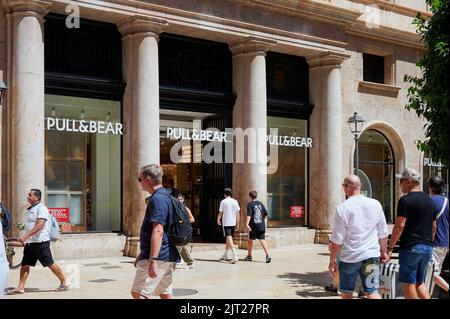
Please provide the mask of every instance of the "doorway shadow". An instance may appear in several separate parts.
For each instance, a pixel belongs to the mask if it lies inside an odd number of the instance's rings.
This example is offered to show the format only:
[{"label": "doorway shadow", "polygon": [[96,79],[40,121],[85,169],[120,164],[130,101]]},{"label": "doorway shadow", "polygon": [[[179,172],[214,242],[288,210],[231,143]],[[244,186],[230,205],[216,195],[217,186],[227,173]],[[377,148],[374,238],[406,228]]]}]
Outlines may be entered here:
[{"label": "doorway shadow", "polygon": [[318,298],[331,297],[336,296],[335,294],[325,291],[324,287],[330,284],[332,279],[328,271],[320,272],[294,273],[287,273],[277,276],[280,278],[285,280],[292,286],[300,288],[296,292],[297,296],[308,298]]}]

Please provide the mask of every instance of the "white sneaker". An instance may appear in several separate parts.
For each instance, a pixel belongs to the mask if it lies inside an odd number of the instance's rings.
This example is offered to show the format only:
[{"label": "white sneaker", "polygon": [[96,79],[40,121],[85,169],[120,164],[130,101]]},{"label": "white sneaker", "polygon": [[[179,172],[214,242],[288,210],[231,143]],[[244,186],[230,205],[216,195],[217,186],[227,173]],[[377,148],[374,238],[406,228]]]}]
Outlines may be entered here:
[{"label": "white sneaker", "polygon": [[235,264],[236,263],[239,261],[238,257],[236,256],[235,255],[231,261],[231,263]]},{"label": "white sneaker", "polygon": [[224,253],[220,259],[221,260],[229,260],[227,253]]},{"label": "white sneaker", "polygon": [[184,265],[183,262],[179,262],[175,264],[175,268],[178,269],[184,269]]},{"label": "white sneaker", "polygon": [[188,264],[188,268],[190,269],[194,269],[194,263],[190,263],[192,264]]}]

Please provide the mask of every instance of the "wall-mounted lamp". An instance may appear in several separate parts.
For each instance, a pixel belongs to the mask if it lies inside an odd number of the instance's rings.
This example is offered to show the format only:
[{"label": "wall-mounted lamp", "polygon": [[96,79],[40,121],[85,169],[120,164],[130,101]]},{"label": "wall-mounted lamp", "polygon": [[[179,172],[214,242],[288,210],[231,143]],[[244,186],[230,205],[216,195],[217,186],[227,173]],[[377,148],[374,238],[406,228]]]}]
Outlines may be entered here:
[{"label": "wall-mounted lamp", "polygon": [[363,123],[365,122],[365,118],[364,118],[356,113],[358,112],[354,112],[354,115],[347,120],[350,130],[354,137],[355,143],[355,175],[359,175],[359,145],[358,141],[359,139],[359,135],[362,131]]},{"label": "wall-mounted lamp", "polygon": [[55,107],[52,107],[51,112],[51,116],[54,117],[56,116],[56,111]]},{"label": "wall-mounted lamp", "polygon": [[85,110],[82,110],[80,115],[80,119],[83,120],[85,119]]}]

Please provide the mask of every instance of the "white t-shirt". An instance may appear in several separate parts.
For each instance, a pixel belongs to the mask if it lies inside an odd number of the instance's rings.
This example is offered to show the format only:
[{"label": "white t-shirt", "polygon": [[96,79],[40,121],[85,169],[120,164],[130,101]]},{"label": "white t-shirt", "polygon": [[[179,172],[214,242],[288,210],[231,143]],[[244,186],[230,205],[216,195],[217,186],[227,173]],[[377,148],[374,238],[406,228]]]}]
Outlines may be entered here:
[{"label": "white t-shirt", "polygon": [[47,222],[49,219],[49,213],[47,208],[43,203],[38,203],[27,210],[26,218],[25,223],[25,231],[28,232],[33,229],[38,219],[46,219],[46,224],[43,229],[32,236],[27,240],[27,243],[38,243],[43,242],[50,241],[49,232],[49,228]]},{"label": "white t-shirt", "polygon": [[231,197],[228,197],[221,201],[219,209],[219,212],[223,212],[222,219],[222,225],[225,226],[236,226],[236,216],[240,209],[239,205],[237,201]]},{"label": "white t-shirt", "polygon": [[388,238],[388,230],[383,210],[380,203],[376,200],[360,195],[354,195],[338,206],[336,211],[331,240],[334,244],[342,245],[341,249],[340,258],[343,262],[354,263],[362,261],[371,258],[380,256],[380,252],[379,239]]},{"label": "white t-shirt", "polygon": [[6,253],[5,248],[3,237],[3,228],[0,221],[0,265],[4,263],[7,263]]}]

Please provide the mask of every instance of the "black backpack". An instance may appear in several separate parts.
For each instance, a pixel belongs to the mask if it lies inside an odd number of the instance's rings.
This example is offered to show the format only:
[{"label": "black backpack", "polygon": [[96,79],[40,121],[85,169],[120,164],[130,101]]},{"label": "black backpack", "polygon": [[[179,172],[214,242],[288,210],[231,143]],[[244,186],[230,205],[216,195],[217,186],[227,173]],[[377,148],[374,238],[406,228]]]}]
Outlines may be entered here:
[{"label": "black backpack", "polygon": [[7,210],[5,206],[2,205],[4,204],[0,202],[0,208],[1,222],[3,230],[3,232],[9,231],[12,227],[12,217],[11,213]]},{"label": "black backpack", "polygon": [[167,223],[167,230],[169,241],[172,245],[179,246],[184,246],[192,241],[192,227],[189,221],[187,212],[183,204],[180,203],[174,196],[168,195],[171,201],[173,209],[172,221]]}]

